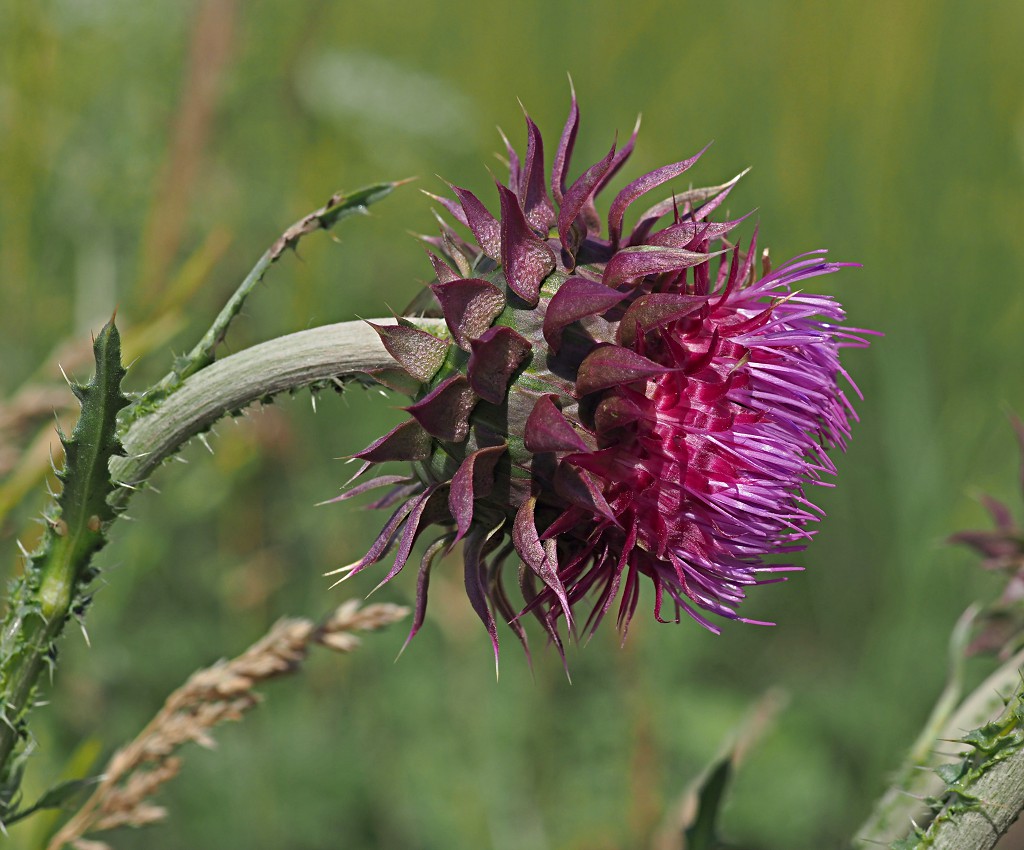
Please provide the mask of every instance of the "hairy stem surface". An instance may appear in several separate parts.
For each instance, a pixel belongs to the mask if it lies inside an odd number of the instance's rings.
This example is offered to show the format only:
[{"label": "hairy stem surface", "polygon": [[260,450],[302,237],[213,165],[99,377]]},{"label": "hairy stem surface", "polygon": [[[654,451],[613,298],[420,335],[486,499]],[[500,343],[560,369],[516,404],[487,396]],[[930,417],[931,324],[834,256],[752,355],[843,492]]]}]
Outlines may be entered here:
[{"label": "hairy stem surface", "polygon": [[[118,505],[127,502],[133,489],[146,480],[151,472],[192,437],[205,431],[221,417],[241,410],[253,402],[317,383],[396,365],[384,348],[377,333],[364,321],[350,321],[297,332],[255,346],[219,360],[191,377],[152,413],[134,423],[123,437],[126,456],[114,459],[110,468],[114,480],[124,485],[113,495]],[[419,319],[416,324],[433,333],[447,333],[443,320]],[[373,324],[393,324],[392,319],[373,319]]]}]

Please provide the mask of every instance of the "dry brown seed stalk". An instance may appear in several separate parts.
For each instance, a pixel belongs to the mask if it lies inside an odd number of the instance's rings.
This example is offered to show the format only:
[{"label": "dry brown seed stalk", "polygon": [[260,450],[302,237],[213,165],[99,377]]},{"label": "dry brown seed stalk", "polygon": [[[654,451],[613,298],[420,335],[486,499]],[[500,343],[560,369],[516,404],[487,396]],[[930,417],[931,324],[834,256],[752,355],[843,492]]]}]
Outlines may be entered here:
[{"label": "dry brown seed stalk", "polygon": [[312,643],[347,653],[360,644],[356,632],[376,630],[406,617],[409,609],[391,604],[361,605],[352,599],[331,612],[319,625],[301,618],[279,620],[267,634],[234,659],[219,662],[192,675],[184,685],[169,696],[159,713],[132,742],[114,753],[94,793],[49,842],[47,850],[57,850],[69,844],[81,850],[100,850],[107,845],[82,838],[86,835],[123,826],[142,826],[165,819],[167,810],[149,801],[153,794],[180,771],[181,759],[173,754],[183,743],[194,742],[209,749],[216,745],[210,731],[223,721],[238,720],[263,699],[253,688],[260,683],[298,671]]}]

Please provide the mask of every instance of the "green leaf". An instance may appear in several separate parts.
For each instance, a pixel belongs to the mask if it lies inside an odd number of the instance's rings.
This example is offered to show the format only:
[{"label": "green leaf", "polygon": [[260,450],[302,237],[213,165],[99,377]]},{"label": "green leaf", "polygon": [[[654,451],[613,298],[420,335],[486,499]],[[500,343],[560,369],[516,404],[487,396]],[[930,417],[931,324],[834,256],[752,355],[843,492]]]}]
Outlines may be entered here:
[{"label": "green leaf", "polygon": [[783,694],[775,689],[768,691],[755,703],[745,719],[735,730],[731,740],[693,783],[686,790],[680,802],[679,810],[684,819],[679,824],[682,828],[683,846],[688,850],[738,850],[734,845],[728,844],[719,837],[718,831],[721,813],[732,776],[749,750],[771,724],[785,701]]},{"label": "green leaf", "polygon": [[113,518],[113,512],[107,503],[106,497],[114,486],[110,480],[109,463],[112,456],[124,454],[117,432],[117,415],[129,402],[120,389],[126,372],[122,365],[119,333],[112,318],[95,338],[93,345],[96,371],[91,381],[85,386],[72,386],[81,404],[81,414],[70,438],[64,440],[66,459],[63,476],[66,483],[58,501],[63,519],[68,525],[88,523],[88,518],[95,515],[103,524]]},{"label": "green leaf", "polygon": [[684,832],[687,850],[720,850],[722,844],[717,834],[717,826],[720,812],[725,800],[725,795],[732,773],[732,753],[730,752],[716,763],[698,790],[697,799],[698,808],[693,822]]},{"label": "green leaf", "polygon": [[59,783],[46,791],[33,806],[34,809],[45,809],[60,808],[70,801],[82,791],[98,783],[99,777],[88,777],[90,778],[69,780]]},{"label": "green leaf", "polygon": [[6,816],[4,820],[6,826],[14,823],[40,810],[65,808],[74,798],[100,781],[100,777],[92,777],[84,779],[77,779],[61,782],[47,790],[35,803]]},{"label": "green leaf", "polygon": [[110,478],[109,464],[112,457],[125,454],[117,433],[118,413],[130,403],[121,390],[121,383],[126,373],[121,362],[120,337],[112,318],[94,339],[95,374],[88,384],[76,387],[75,392],[81,403],[81,414],[70,437],[62,437],[65,453],[65,465],[62,471],[63,489],[57,500],[57,511],[49,516],[51,532],[46,549],[33,560],[42,566],[39,594],[40,612],[47,621],[55,617],[66,617],[74,597],[90,577],[91,556],[106,543],[106,528],[116,515],[108,500],[116,485]]},{"label": "green leaf", "polygon": [[935,771],[947,786],[954,785],[964,777],[966,770],[965,762],[960,762],[943,764],[936,767]]},{"label": "green leaf", "polygon": [[893,842],[889,846],[889,850],[920,850],[921,842],[924,837],[924,833],[916,830],[912,834]]}]

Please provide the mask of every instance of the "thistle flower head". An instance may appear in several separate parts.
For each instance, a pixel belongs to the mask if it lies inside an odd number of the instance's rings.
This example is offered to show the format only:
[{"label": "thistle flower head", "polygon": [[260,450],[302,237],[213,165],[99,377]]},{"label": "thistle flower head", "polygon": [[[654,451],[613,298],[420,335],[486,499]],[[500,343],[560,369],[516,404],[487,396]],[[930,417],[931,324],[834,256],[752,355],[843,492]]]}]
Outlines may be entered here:
[{"label": "thistle flower head", "polygon": [[[736,612],[749,586],[781,580],[790,567],[765,558],[803,549],[819,511],[805,496],[804,487],[835,471],[826,450],[845,446],[853,410],[839,384],[841,347],[867,345],[857,331],[842,327],[843,311],[833,298],[803,293],[802,282],[848,264],[826,262],[823,250],[802,255],[774,270],[757,267],[756,235],[743,247],[731,234],[743,219],[716,221],[712,218],[737,182],[678,192],[644,210],[627,231],[626,212],[643,196],[689,170],[702,153],[638,177],[614,196],[602,221],[594,200],[627,161],[637,133],[570,182],[569,171],[580,115],[574,98],[547,177],[542,135],[528,116],[525,157],[508,145],[509,183],[497,185],[498,215],[468,190],[451,185],[452,198],[436,198],[467,236],[441,219],[441,235],[427,240],[435,277],[423,314],[444,318],[451,339],[431,335],[409,318],[375,329],[401,368],[376,374],[378,381],[411,394],[410,419],[356,455],[364,467],[396,459],[413,463],[409,476],[384,475],[350,487],[340,499],[386,485],[393,488],[373,505],[395,510],[367,554],[344,571],[353,575],[395,553],[386,582],[404,568],[418,536],[435,525],[442,529],[420,560],[413,636],[423,622],[431,569],[438,557],[461,541],[467,594],[497,649],[496,619],[505,620],[525,643],[520,614],[531,611],[560,649],[559,619],[571,632],[590,631],[612,610],[625,633],[646,580],[653,585],[655,618],[678,622],[684,614],[717,633],[712,616],[751,622]],[[525,605],[513,604],[507,592],[508,569],[518,582]]]}]

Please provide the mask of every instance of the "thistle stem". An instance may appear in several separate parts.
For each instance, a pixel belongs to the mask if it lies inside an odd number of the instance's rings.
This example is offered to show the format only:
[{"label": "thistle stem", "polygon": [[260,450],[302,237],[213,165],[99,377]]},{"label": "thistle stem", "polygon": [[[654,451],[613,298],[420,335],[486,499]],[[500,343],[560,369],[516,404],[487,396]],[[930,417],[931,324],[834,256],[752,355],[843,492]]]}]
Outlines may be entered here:
[{"label": "thistle stem", "polygon": [[[129,500],[133,488],[144,482],[150,473],[192,437],[203,432],[225,415],[239,411],[255,401],[320,382],[395,365],[376,332],[364,321],[350,321],[297,332],[256,345],[217,361],[189,378],[152,413],[134,422],[122,438],[127,456],[113,459],[110,473],[122,487],[113,494],[112,500],[118,508]],[[435,319],[418,319],[417,324],[425,330],[436,333],[447,333],[444,321]],[[373,324],[394,324],[394,319],[372,319]]]},{"label": "thistle stem", "polygon": [[42,566],[42,574],[37,595],[40,607],[14,623],[20,626],[21,650],[12,657],[12,668],[3,684],[3,717],[0,723],[0,770],[5,768],[19,737],[18,728],[15,721],[21,718],[41,672],[50,659],[49,652],[67,621],[75,595],[78,579],[93,554],[92,548],[80,546],[80,542],[65,535],[56,539]]},{"label": "thistle stem", "polygon": [[75,566],[66,559],[53,559],[47,565],[47,576],[56,576],[51,582],[59,592],[52,595],[49,607],[52,616],[47,619],[35,612],[19,622],[23,649],[19,654],[7,679],[3,684],[4,703],[0,720],[0,776],[6,769],[7,763],[19,738],[19,731],[16,722],[22,715],[47,658],[47,650],[62,630],[69,612],[72,596],[72,582],[68,579]]}]

